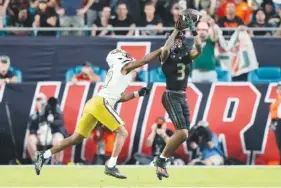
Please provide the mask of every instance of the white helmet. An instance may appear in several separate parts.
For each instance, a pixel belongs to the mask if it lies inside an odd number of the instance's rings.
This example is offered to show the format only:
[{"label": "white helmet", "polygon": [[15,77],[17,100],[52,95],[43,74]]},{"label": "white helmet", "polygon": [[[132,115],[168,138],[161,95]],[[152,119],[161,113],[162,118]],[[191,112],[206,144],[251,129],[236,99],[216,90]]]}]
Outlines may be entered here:
[{"label": "white helmet", "polygon": [[106,60],[108,64],[110,67],[116,65],[114,64],[119,64],[117,65],[128,63],[134,60],[130,55],[130,54],[123,50],[119,49],[115,49],[111,51],[110,51],[108,55],[107,56]]}]

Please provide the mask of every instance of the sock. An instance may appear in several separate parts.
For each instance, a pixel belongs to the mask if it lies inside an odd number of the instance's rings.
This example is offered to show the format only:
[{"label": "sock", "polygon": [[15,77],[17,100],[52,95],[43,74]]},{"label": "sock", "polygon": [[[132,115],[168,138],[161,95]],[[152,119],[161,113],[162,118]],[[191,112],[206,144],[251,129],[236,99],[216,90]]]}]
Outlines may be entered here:
[{"label": "sock", "polygon": [[116,166],[117,160],[118,157],[111,157],[109,160],[109,161],[107,165],[109,168],[114,168],[112,167]]},{"label": "sock", "polygon": [[168,158],[163,156],[161,153],[160,157],[161,159],[165,159],[166,162]]},{"label": "sock", "polygon": [[45,151],[43,155],[44,159],[47,159],[51,157],[52,155],[51,151],[50,150],[46,150],[48,151]]}]

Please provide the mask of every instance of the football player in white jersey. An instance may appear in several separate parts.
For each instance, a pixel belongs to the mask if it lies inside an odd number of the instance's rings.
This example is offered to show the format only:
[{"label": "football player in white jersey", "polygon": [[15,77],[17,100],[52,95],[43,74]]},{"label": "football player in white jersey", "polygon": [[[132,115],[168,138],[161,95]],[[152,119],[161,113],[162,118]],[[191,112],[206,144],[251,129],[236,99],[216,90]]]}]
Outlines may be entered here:
[{"label": "football player in white jersey", "polygon": [[145,56],[142,60],[135,60],[126,52],[119,49],[115,49],[108,54],[106,60],[110,68],[108,71],[104,85],[98,94],[92,97],[85,105],[82,116],[77,124],[75,132],[69,137],[62,141],[59,146],[56,146],[46,151],[36,153],[35,169],[38,176],[43,165],[51,156],[73,145],[81,143],[83,139],[88,137],[98,122],[100,122],[109,129],[117,133],[113,151],[108,163],[105,167],[105,174],[113,176],[117,178],[124,179],[128,177],[120,173],[116,166],[117,160],[128,134],[124,123],[118,114],[114,109],[114,105],[118,102],[125,102],[134,98],[149,94],[149,89],[145,88],[128,94],[124,92],[132,80],[132,71],[150,62],[155,59],[160,55],[162,50],[158,49]]}]

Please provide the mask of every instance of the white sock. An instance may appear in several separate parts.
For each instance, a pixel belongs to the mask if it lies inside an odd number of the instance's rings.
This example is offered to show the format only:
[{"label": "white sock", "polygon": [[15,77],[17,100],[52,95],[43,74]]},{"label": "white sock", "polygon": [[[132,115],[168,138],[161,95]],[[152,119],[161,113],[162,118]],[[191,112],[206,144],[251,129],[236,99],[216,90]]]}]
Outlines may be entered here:
[{"label": "white sock", "polygon": [[116,166],[117,160],[118,157],[111,157],[109,160],[109,161],[107,165],[109,168],[114,168],[112,167]]},{"label": "white sock", "polygon": [[160,158],[167,160],[167,157],[164,157],[161,153]]},{"label": "white sock", "polygon": [[46,150],[48,151],[45,151],[43,155],[44,159],[47,159],[51,157],[52,155],[51,151],[50,150]]}]

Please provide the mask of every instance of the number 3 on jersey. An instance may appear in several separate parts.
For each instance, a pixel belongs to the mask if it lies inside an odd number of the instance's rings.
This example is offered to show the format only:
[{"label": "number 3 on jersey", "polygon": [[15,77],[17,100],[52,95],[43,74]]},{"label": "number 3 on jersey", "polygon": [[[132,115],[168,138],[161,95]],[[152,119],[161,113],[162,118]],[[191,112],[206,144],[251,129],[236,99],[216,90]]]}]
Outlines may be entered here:
[{"label": "number 3 on jersey", "polygon": [[185,77],[186,71],[185,73],[186,68],[186,65],[182,63],[178,63],[177,65],[178,69],[178,74],[179,74],[177,78],[177,80],[183,80]]}]

